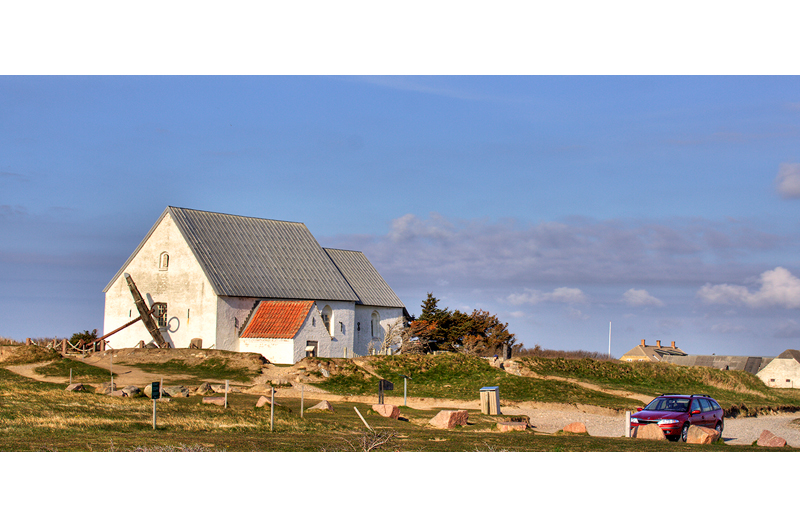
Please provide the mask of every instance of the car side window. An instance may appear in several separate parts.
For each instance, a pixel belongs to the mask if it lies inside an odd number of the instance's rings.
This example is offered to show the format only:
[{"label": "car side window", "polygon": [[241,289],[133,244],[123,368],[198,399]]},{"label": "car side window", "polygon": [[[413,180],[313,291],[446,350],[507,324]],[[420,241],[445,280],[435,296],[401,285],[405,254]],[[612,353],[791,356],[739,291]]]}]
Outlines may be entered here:
[{"label": "car side window", "polygon": [[691,412],[693,412],[697,410],[701,410],[701,408],[700,403],[698,399],[693,399],[691,405]]},{"label": "car side window", "polygon": [[707,399],[700,399],[700,403],[702,408],[702,411],[705,412],[713,411],[713,408],[710,403]]},{"label": "car side window", "polygon": [[715,401],[713,400],[709,400],[709,401],[711,405],[714,410],[720,410],[721,408],[719,404]]}]

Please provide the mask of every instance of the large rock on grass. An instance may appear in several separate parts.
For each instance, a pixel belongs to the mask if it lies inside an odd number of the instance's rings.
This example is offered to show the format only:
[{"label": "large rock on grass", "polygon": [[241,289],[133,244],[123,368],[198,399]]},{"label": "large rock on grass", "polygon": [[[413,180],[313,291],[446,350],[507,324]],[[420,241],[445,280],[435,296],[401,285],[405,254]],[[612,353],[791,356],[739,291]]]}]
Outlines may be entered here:
[{"label": "large rock on grass", "polygon": [[209,397],[203,397],[202,402],[204,404],[211,404],[215,405],[222,406],[224,407],[225,403],[225,398],[223,397],[216,396],[213,396]]},{"label": "large rock on grass", "polygon": [[579,434],[588,434],[586,427],[583,423],[579,422],[573,422],[564,427],[562,430],[564,432]]},{"label": "large rock on grass", "polygon": [[399,409],[396,405],[382,404],[376,404],[372,405],[372,409],[380,415],[389,418],[394,419],[398,419],[400,414]]},{"label": "large rock on grass", "polygon": [[71,384],[66,387],[66,391],[77,392],[81,392],[85,391],[85,386],[81,383],[74,383],[72,384]]},{"label": "large rock on grass", "polygon": [[506,421],[502,422],[498,422],[497,427],[500,432],[523,431],[527,429],[527,423],[523,421]]},{"label": "large rock on grass", "polygon": [[632,428],[631,437],[639,439],[661,440],[666,441],[667,439],[662,429],[656,424],[649,424],[645,425],[640,425]]},{"label": "large rock on grass", "polygon": [[129,385],[122,389],[123,393],[128,397],[137,397],[141,395],[141,391],[137,386]]},{"label": "large rock on grass", "polygon": [[322,400],[317,404],[307,409],[306,411],[322,411],[335,412],[330,402],[326,400]]},{"label": "large rock on grass", "polygon": [[164,392],[171,397],[190,397],[191,394],[189,389],[184,386],[162,386],[162,392]]},{"label": "large rock on grass", "polygon": [[710,444],[716,442],[720,435],[715,429],[693,425],[688,428],[686,442],[692,444]]},{"label": "large rock on grass", "polygon": [[103,383],[98,386],[96,390],[96,394],[107,395],[111,393],[111,392],[116,391],[116,383],[113,384],[109,382],[110,383]]},{"label": "large rock on grass", "polygon": [[444,429],[451,429],[457,426],[467,426],[468,413],[467,410],[442,410],[429,422],[433,427]]},{"label": "large rock on grass", "polygon": [[764,430],[757,440],[757,446],[774,447],[785,447],[787,443],[785,439],[781,437],[775,435],[768,430]]},{"label": "large rock on grass", "polygon": [[194,392],[198,395],[206,395],[210,393],[214,393],[210,383],[206,382],[203,382]]}]

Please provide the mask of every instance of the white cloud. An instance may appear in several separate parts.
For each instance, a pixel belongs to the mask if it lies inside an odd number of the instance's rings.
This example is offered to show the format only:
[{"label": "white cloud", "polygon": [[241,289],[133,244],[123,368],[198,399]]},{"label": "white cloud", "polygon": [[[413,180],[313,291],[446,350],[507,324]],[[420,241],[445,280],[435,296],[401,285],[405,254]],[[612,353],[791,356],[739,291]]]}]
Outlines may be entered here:
[{"label": "white cloud", "polygon": [[752,292],[745,286],[741,285],[721,284],[716,285],[706,284],[698,291],[697,296],[707,303],[712,304],[741,304],[756,308],[769,307],[800,308],[800,279],[791,274],[787,269],[780,267],[762,273],[756,282],[760,284],[760,289]]},{"label": "white cloud", "polygon": [[517,294],[511,294],[505,299],[513,305],[530,304],[536,304],[544,302],[565,303],[570,304],[583,303],[587,303],[587,297],[581,290],[576,288],[561,287],[555,289],[549,293],[544,293],[540,291],[526,288],[524,293]]},{"label": "white cloud", "polygon": [[778,174],[775,180],[778,193],[783,197],[789,199],[795,199],[800,198],[800,163],[782,163],[779,168]]},{"label": "white cloud", "polygon": [[653,296],[643,289],[636,289],[632,288],[625,292],[623,296],[623,299],[625,303],[631,306],[641,307],[646,306],[662,306],[665,304],[660,300]]}]

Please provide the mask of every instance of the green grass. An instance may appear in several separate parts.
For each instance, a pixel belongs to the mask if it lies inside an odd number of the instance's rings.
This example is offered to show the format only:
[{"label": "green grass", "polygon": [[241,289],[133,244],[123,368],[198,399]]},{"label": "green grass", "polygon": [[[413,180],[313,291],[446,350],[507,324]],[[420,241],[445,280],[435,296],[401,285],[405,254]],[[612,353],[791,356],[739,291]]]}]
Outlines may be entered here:
[{"label": "green grass", "polygon": [[631,391],[655,397],[662,393],[680,393],[685,394],[702,393],[711,395],[725,408],[800,408],[800,390],[777,390],[769,388],[757,377],[744,371],[725,371],[702,367],[684,367],[665,363],[602,361],[587,359],[573,360],[561,358],[546,359],[525,357],[517,360],[537,374],[581,380],[609,388]]},{"label": "green grass", "polygon": [[[564,381],[548,381],[511,375],[488,364],[485,359],[452,353],[433,356],[428,355],[412,356],[378,356],[371,359],[370,364],[378,375],[394,384],[394,395],[399,396],[403,389],[403,375],[412,377],[408,382],[408,394],[414,397],[471,400],[478,399],[480,388],[488,386],[499,386],[501,399],[508,401],[536,401],[594,405],[617,409],[631,408],[641,403],[635,400],[586,389]],[[345,371],[315,385],[330,392],[343,395],[376,395],[378,388],[378,380],[350,362]]]},{"label": "green grass", "polygon": [[103,368],[87,364],[67,358],[63,358],[49,364],[35,368],[34,372],[45,376],[70,378],[70,370],[72,373],[73,382],[89,382],[93,383],[110,381],[110,374],[108,370]]},{"label": "green grass", "polygon": [[[711,451],[766,451],[756,446],[702,445],[571,435],[544,434],[532,431],[505,433],[492,432],[496,419],[470,410],[468,426],[452,430],[436,430],[422,427],[438,412],[401,407],[401,420],[391,420],[376,415],[366,403],[334,403],[335,413],[307,412],[301,420],[299,399],[278,399],[274,421],[274,430],[270,432],[270,412],[268,407],[254,408],[258,396],[246,394],[229,394],[229,409],[203,404],[198,396],[157,403],[158,425],[155,431],[152,427],[152,401],[145,398],[130,399],[64,391],[63,386],[33,381],[0,368],[0,451],[220,451],[235,452],[266,451],[308,452],[360,450],[362,440],[371,437],[352,408],[357,407],[370,425],[380,434],[393,437],[378,450],[383,451],[487,451],[530,452]],[[305,398],[306,409],[316,403],[317,399]]]},{"label": "green grass", "polygon": [[220,381],[229,380],[237,382],[250,382],[261,371],[254,371],[249,368],[237,368],[229,367],[225,359],[217,357],[211,357],[198,364],[188,364],[184,361],[176,359],[161,363],[136,363],[131,365],[149,373],[157,373],[175,375],[182,375],[187,382],[201,383],[207,380],[213,380]]}]

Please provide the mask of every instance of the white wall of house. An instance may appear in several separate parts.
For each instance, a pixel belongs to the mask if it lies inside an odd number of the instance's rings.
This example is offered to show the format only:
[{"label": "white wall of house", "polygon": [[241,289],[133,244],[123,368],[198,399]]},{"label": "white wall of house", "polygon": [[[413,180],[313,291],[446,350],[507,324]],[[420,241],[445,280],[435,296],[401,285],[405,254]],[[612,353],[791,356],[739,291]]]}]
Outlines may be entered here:
[{"label": "white wall of house", "polygon": [[244,352],[261,353],[270,363],[277,364],[290,364],[294,363],[294,341],[290,339],[252,338],[242,338],[239,344],[239,351]]},{"label": "white wall of house", "polygon": [[355,303],[342,301],[321,301],[319,300],[315,302],[317,310],[320,314],[324,312],[326,306],[330,307],[332,311],[332,316],[330,332],[330,341],[327,349],[320,348],[319,357],[344,357],[347,349],[348,356],[352,355],[354,340],[354,311]]},{"label": "white wall of house", "polygon": [[[130,274],[149,307],[155,302],[166,302],[168,325],[162,332],[165,340],[175,347],[188,347],[192,338],[203,338],[203,346],[210,346],[216,340],[216,321],[217,301],[211,285],[171,217],[167,213],[128,265],[105,294],[104,323],[104,334],[114,330],[139,315],[124,276],[125,271]],[[142,322],[138,322],[106,339],[112,348],[134,347],[140,340],[149,343],[153,340]],[[160,266],[163,253],[169,256],[167,268]]]},{"label": "white wall of house", "polygon": [[800,388],[800,364],[795,359],[787,358],[775,358],[761,370],[756,374],[768,387],[783,388]]},{"label": "white wall of house", "polygon": [[[354,342],[354,348],[356,355],[363,356],[368,354],[369,343],[374,340],[376,343],[376,349],[379,349],[387,329],[393,324],[401,320],[403,316],[403,312],[402,308],[379,307],[371,306],[355,305],[355,320],[356,334]],[[373,333],[372,322],[373,313],[377,313],[379,321],[379,326]]]},{"label": "white wall of house", "polygon": [[234,297],[220,296],[217,300],[216,339],[215,348],[224,350],[235,351],[242,351],[239,347],[240,343],[239,334],[247,317],[251,312],[258,299],[247,297]]},{"label": "white wall of house", "polygon": [[340,357],[343,355],[332,355],[333,341],[328,331],[324,326],[320,311],[313,307],[294,339],[293,359],[293,363],[300,361],[306,356],[306,347],[309,342],[317,342],[317,356],[322,357]]}]

